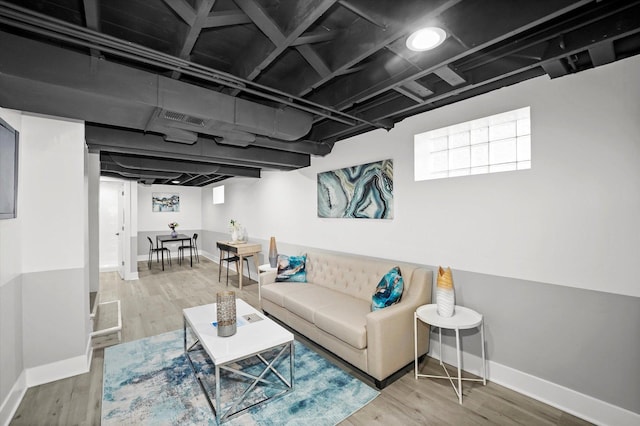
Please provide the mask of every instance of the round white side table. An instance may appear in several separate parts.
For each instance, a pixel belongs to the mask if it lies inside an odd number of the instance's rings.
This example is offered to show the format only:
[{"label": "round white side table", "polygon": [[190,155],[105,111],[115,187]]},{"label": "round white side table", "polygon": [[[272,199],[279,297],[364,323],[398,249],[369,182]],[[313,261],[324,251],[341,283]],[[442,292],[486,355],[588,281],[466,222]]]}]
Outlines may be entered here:
[{"label": "round white side table", "polygon": [[[484,332],[483,316],[475,311],[471,309],[456,305],[454,309],[454,315],[450,317],[443,317],[437,314],[437,304],[431,304],[418,307],[414,314],[414,331],[415,379],[422,377],[429,378],[448,379],[457,395],[461,405],[462,403],[462,380],[483,382],[486,386],[486,372]],[[446,376],[440,376],[421,374],[418,371],[417,336],[417,320],[439,328],[439,361],[445,372]],[[482,379],[462,378],[461,373],[460,330],[480,327],[482,351]],[[456,336],[457,366],[457,377],[451,377],[448,372],[442,361],[442,328],[451,329],[455,330]],[[455,384],[454,379],[457,379],[457,389]]]}]

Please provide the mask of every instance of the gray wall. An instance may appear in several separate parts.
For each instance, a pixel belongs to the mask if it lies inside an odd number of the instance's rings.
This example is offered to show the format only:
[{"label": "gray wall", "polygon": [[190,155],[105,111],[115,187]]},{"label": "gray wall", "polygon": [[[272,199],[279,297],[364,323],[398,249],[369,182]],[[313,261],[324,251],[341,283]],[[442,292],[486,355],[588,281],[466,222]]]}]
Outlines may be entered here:
[{"label": "gray wall", "polygon": [[9,394],[9,392],[20,375],[24,368],[23,359],[23,326],[22,319],[23,315],[22,308],[22,276],[20,275],[3,285],[0,282],[0,404]]},{"label": "gray wall", "polygon": [[[507,366],[640,414],[640,334],[637,329],[640,324],[640,298],[582,289],[457,270],[453,270],[456,303],[476,310],[484,315],[486,360]],[[477,330],[462,331],[461,347],[463,351],[480,357],[481,353]],[[228,235],[218,232],[204,231],[202,249],[218,258],[215,241],[228,239]],[[278,253],[296,255],[308,251],[337,252],[281,242],[277,240]],[[451,331],[443,330],[444,353],[455,353],[455,336]],[[264,246],[258,263],[267,263],[268,240],[250,239]],[[431,351],[437,346],[437,328],[432,333]],[[432,270],[436,277],[437,265],[421,265]],[[437,300],[434,281],[433,301]],[[403,261],[390,255],[389,259]]]},{"label": "gray wall", "polygon": [[[85,268],[43,271],[22,274],[23,315],[24,368],[36,367],[71,358],[85,354],[88,333],[85,327],[89,319],[87,306],[89,302],[89,296],[85,286]],[[86,305],[78,301],[86,301]]]},{"label": "gray wall", "polygon": [[[453,273],[456,303],[476,310],[484,314],[487,359],[611,403],[640,414],[640,334],[637,329],[640,324],[640,298],[569,287],[454,270]],[[472,339],[467,345],[462,338],[463,350],[480,356],[480,346]],[[443,343],[455,348],[454,334],[443,332]]]},{"label": "gray wall", "polygon": [[91,292],[97,292],[99,289],[99,202],[100,180],[100,167],[99,154],[87,154],[88,160],[88,213],[89,239],[88,243],[89,247],[89,263],[88,267],[89,273],[89,287]]}]

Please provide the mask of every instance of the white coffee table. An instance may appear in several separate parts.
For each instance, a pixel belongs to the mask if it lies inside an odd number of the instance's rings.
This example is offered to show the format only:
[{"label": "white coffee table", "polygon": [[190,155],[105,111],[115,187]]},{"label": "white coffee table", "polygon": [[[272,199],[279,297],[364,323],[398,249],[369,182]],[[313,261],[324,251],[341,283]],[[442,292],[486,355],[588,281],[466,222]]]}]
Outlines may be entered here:
[{"label": "white coffee table", "polygon": [[[262,319],[239,326],[235,335],[228,337],[218,337],[216,328],[211,324],[217,320],[216,303],[183,309],[184,325],[184,346],[185,354],[203,392],[216,417],[217,422],[221,423],[242,413],[252,406],[263,403],[291,391],[294,385],[294,335],[252,307],[241,299],[236,299],[236,311],[238,318],[249,314]],[[215,367],[215,380],[214,401],[211,400],[210,393],[206,388],[201,374],[196,371],[190,354],[199,342]],[[220,370],[225,370],[249,379],[246,390],[237,398],[225,406],[221,403],[224,387],[221,383]],[[249,396],[258,383],[282,390],[245,408],[237,408]],[[239,365],[229,365],[254,356],[264,364],[264,370],[257,375],[243,371]],[[289,354],[289,375],[288,379],[275,368],[279,359]],[[273,349],[280,349],[269,361],[264,353]],[[278,380],[268,380],[264,378],[269,371],[273,372]]]},{"label": "white coffee table", "polygon": [[[483,316],[474,310],[458,305],[454,306],[454,315],[450,317],[443,317],[438,314],[436,304],[431,304],[418,307],[414,314],[414,343],[415,359],[414,372],[416,381],[419,377],[443,379],[448,379],[457,395],[461,405],[462,403],[462,381],[474,381],[481,382],[486,386],[486,365],[484,343],[484,329]],[[446,376],[420,374],[419,371],[417,347],[417,320],[439,328],[439,348],[440,364],[443,368]],[[461,374],[460,329],[468,329],[480,327],[482,360],[482,379],[467,378],[463,378]],[[451,329],[455,330],[456,338],[457,364],[457,377],[452,378],[444,365],[442,361],[442,328]],[[457,379],[457,388],[453,380]]]}]

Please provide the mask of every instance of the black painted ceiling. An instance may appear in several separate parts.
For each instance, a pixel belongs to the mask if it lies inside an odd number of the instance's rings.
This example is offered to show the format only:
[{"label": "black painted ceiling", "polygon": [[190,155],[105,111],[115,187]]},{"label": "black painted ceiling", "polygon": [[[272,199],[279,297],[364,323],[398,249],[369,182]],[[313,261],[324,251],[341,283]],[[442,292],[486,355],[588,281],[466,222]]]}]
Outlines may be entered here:
[{"label": "black painted ceiling", "polygon": [[[0,0],[0,106],[85,120],[88,148],[100,153],[102,174],[135,179],[147,183],[171,183],[202,186],[234,176],[259,177],[261,170],[291,170],[309,165],[311,155],[327,155],[337,141],[377,128],[389,129],[404,118],[541,75],[558,78],[640,53],[640,1],[496,0],[70,0]],[[406,49],[405,42],[411,31],[427,24],[446,29],[449,38],[435,50],[418,53]]]}]

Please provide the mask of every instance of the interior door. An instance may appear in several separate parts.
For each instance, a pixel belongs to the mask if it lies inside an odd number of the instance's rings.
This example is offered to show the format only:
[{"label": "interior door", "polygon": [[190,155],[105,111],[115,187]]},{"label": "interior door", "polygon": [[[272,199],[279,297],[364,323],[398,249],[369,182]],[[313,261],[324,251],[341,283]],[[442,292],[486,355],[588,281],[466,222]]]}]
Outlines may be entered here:
[{"label": "interior door", "polygon": [[121,182],[107,181],[100,181],[100,187],[99,210],[99,263],[101,272],[114,271],[119,269],[120,262],[119,255],[120,246],[119,235],[121,227],[119,223],[119,200],[122,184]]}]

